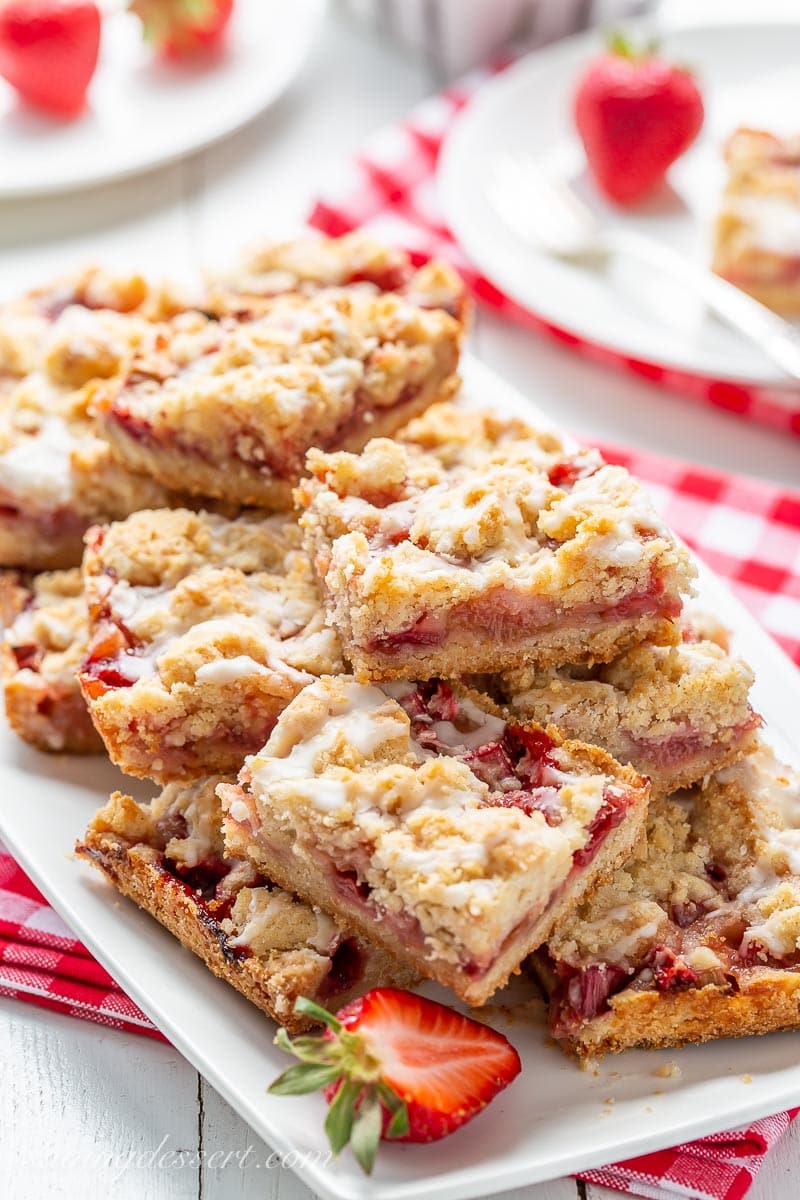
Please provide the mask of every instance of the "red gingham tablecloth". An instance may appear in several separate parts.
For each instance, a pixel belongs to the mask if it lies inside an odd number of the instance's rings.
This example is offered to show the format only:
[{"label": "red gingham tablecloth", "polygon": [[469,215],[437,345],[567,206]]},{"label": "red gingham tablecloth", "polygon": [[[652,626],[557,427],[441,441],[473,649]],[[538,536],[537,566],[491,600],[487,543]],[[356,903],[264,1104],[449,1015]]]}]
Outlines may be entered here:
[{"label": "red gingham tablecloth", "polygon": [[446,227],[436,199],[434,173],[441,144],[459,114],[485,80],[504,66],[476,71],[415,108],[404,120],[379,131],[367,142],[346,173],[317,200],[310,222],[328,234],[340,234],[360,226],[423,257],[438,255],[450,258],[464,275],[478,300],[510,319],[562,343],[591,360],[621,369],[679,393],[684,397],[800,437],[800,387],[793,390],[714,379],[626,356],[601,344],[590,342],[529,312],[500,291],[466,260]]}]

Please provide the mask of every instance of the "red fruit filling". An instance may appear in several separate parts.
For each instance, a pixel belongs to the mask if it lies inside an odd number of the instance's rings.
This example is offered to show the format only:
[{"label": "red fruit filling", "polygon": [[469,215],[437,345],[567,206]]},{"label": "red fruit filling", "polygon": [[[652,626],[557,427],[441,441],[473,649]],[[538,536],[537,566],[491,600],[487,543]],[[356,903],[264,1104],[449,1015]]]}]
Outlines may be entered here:
[{"label": "red fruit filling", "polygon": [[[707,733],[695,732],[688,726],[682,731],[664,738],[629,738],[631,757],[644,761],[648,761],[656,767],[671,768],[700,756],[715,748],[709,743],[715,740]],[[751,710],[749,718],[731,729],[734,741],[743,738],[762,725],[762,719]]]},{"label": "red fruit filling", "polygon": [[[533,635],[544,635],[555,630],[584,627],[589,631],[610,622],[634,619],[641,616],[676,617],[681,611],[680,597],[665,594],[663,580],[654,577],[645,590],[631,594],[605,609],[591,604],[577,606],[563,613],[553,602],[537,600],[498,588],[483,596],[454,607],[446,618],[424,614],[405,629],[370,640],[363,645],[366,653],[393,654],[407,646],[444,644],[448,639],[472,635],[481,646],[488,640],[514,645]],[[372,548],[385,549],[385,544],[381,546],[374,542]]]},{"label": "red fruit filling", "polygon": [[[549,826],[557,826],[564,820],[558,797],[561,784],[558,766],[552,754],[554,743],[545,730],[507,724],[500,740],[490,739],[476,747],[472,744],[482,724],[465,711],[450,687],[436,680],[420,684],[397,698],[411,719],[411,736],[423,749],[459,758],[491,791],[484,801],[486,806],[517,807],[529,816],[535,811],[542,812]],[[608,834],[622,822],[630,802],[630,795],[614,785],[608,785],[604,792],[603,803],[588,828],[589,837],[584,847],[574,853],[573,862],[576,867],[586,866],[592,861]]]},{"label": "red fruit filling", "polygon": [[593,963],[584,968],[574,968],[562,962],[552,964],[558,980],[551,996],[551,1028],[555,1037],[564,1037],[572,1033],[586,1021],[609,1010],[609,998],[623,987],[628,977],[627,972],[621,968],[607,963]]},{"label": "red fruit filling", "polygon": [[356,942],[350,939],[343,939],[331,955],[331,967],[319,990],[319,997],[324,1000],[341,994],[355,987],[363,979],[365,964],[364,955]]},{"label": "red fruit filling", "polygon": [[568,490],[572,488],[578,479],[586,478],[594,474],[599,468],[600,464],[573,459],[566,459],[554,465],[549,472],[549,481],[553,486]]},{"label": "red fruit filling", "polygon": [[21,670],[27,669],[38,672],[42,657],[42,648],[34,643],[11,647],[18,669]]},{"label": "red fruit filling", "polygon": [[413,267],[408,262],[398,263],[389,266],[372,268],[366,267],[359,271],[353,271],[346,282],[353,284],[364,282],[372,284],[381,291],[385,292],[398,291],[405,287],[413,273]]},{"label": "red fruit filling", "polygon": [[654,949],[649,962],[656,988],[663,992],[688,989],[695,986],[698,982],[698,974],[687,965],[685,961],[672,950],[662,946]]}]

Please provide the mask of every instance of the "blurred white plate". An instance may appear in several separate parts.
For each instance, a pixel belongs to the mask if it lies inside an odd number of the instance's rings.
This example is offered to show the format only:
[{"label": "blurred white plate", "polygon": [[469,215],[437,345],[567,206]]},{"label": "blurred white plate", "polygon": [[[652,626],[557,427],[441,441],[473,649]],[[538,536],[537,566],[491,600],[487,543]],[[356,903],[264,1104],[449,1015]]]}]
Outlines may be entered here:
[{"label": "blurred white plate", "polygon": [[[522,1055],[523,1073],[472,1125],[434,1146],[383,1146],[371,1181],[362,1175],[349,1152],[326,1166],[322,1099],[317,1096],[290,1098],[268,1095],[265,1087],[290,1061],[272,1043],[274,1028],[270,1021],[175,942],[173,938],[69,852],[94,812],[116,786],[147,796],[148,786],[122,777],[105,761],[38,754],[2,727],[0,731],[0,834],[39,887],[96,956],[172,1042],[275,1150],[297,1152],[289,1161],[318,1196],[338,1200],[460,1200],[491,1195],[718,1131],[796,1104],[800,1088],[799,1040],[795,1033],[720,1042],[661,1053],[638,1051],[608,1056],[595,1071],[583,1071],[548,1042],[541,1016],[516,1010],[509,1021],[499,1008],[484,1010],[508,1035]],[[780,753],[799,764],[796,715],[800,707],[800,675],[785,655],[712,573],[702,568],[698,601],[734,631],[734,646],[755,668],[754,704],[765,717],[767,735]],[[474,359],[464,362],[465,399],[548,424],[529,401]],[[681,1067],[667,1079],[655,1072],[669,1060]]]},{"label": "blurred white plate", "polygon": [[207,64],[192,65],[159,63],[143,41],[137,20],[129,13],[113,10],[105,17],[98,69],[91,84],[86,112],[70,123],[61,123],[20,104],[13,89],[0,78],[0,198],[58,192],[131,175],[184,156],[236,130],[276,100],[296,76],[305,61],[325,7],[325,0],[237,0],[224,55]]},{"label": "blurred white plate", "polygon": [[741,123],[782,132],[798,131],[797,101],[800,97],[800,22],[758,22],[710,25],[666,31],[662,37],[665,55],[692,66],[700,80],[706,104],[706,122],[700,138],[670,172],[670,188],[639,209],[625,213],[605,203],[586,176],[582,149],[572,128],[571,107],[576,79],[584,63],[601,49],[602,35],[596,31],[529,55],[483,87],[455,125],[440,159],[439,187],[446,220],[467,254],[489,279],[527,309],[573,335],[627,357],[720,380],[734,379],[757,384],[783,384],[787,379],[761,353],[708,315],[702,304],[666,277],[646,274],[633,263],[619,260],[606,273],[558,261],[522,245],[502,222],[486,198],[485,183],[494,157],[503,150],[527,152],[549,170],[573,181],[580,195],[608,222],[623,223],[670,244],[701,263],[710,259],[710,227],[725,177],[721,149],[727,135]]}]

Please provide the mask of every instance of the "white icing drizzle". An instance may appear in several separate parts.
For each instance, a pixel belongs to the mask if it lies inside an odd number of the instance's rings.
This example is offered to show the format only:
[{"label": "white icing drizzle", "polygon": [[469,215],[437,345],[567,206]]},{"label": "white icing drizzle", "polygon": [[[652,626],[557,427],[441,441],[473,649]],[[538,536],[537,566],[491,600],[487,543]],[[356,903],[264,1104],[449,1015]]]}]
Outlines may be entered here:
[{"label": "white icing drizzle", "polygon": [[768,252],[788,257],[800,257],[800,207],[789,199],[783,199],[777,196],[743,196],[728,199],[728,209],[747,222],[753,242]]},{"label": "white icing drizzle", "polygon": [[198,683],[224,684],[259,674],[264,675],[269,673],[266,667],[249,656],[242,655],[229,659],[217,659],[200,667],[195,674],[195,678]]},{"label": "white icing drizzle", "polygon": [[[297,597],[285,597],[250,580],[244,585],[254,601],[255,611],[249,614],[242,613],[195,623],[190,615],[176,613],[171,606],[172,589],[164,586],[152,587],[131,585],[126,579],[111,585],[107,599],[114,614],[141,643],[133,652],[124,652],[117,660],[120,671],[129,679],[138,680],[157,673],[160,657],[181,637],[190,636],[195,645],[237,633],[244,639],[251,640],[255,634],[263,648],[267,666],[246,655],[236,655],[229,659],[219,658],[199,666],[196,676],[198,683],[224,684],[250,676],[276,672],[300,684],[309,683],[313,677],[286,660],[313,657],[314,650],[329,650],[333,634],[324,627],[322,614],[314,600]],[[193,582],[200,585],[204,572],[213,573],[219,568],[202,568],[193,574]]]},{"label": "white icing drizzle", "polygon": [[69,502],[72,492],[71,456],[77,444],[64,421],[56,415],[50,415],[42,419],[35,436],[23,436],[0,455],[0,489],[17,498],[24,498],[32,508],[53,507]]}]

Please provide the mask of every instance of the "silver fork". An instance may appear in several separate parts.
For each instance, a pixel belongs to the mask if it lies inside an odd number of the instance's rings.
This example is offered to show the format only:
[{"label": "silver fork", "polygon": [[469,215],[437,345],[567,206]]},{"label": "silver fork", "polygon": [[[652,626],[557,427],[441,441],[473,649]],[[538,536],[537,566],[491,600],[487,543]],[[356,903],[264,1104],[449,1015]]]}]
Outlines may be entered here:
[{"label": "silver fork", "polygon": [[486,188],[488,199],[499,216],[516,237],[533,248],[559,258],[588,266],[599,266],[615,255],[626,255],[685,284],[726,324],[746,337],[790,378],[800,381],[800,331],[736,287],[666,245],[630,229],[604,226],[564,181],[548,177],[532,157],[505,151],[495,159]]}]

